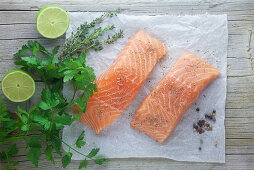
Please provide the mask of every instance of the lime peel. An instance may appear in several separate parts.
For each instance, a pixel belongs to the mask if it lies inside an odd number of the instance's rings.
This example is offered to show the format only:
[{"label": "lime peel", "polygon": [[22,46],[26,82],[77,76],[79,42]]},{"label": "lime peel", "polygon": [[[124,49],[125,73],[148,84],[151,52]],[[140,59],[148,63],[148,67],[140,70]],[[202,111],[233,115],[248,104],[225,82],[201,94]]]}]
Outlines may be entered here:
[{"label": "lime peel", "polygon": [[35,91],[35,83],[32,77],[27,73],[22,70],[14,70],[9,72],[3,77],[3,78],[1,82],[1,88],[4,95],[7,98],[11,101],[14,102],[23,102],[29,99],[34,95]]},{"label": "lime peel", "polygon": [[43,37],[53,39],[57,38],[63,35],[67,30],[69,26],[70,20],[68,13],[62,8],[57,6],[51,5],[45,7],[40,10],[36,17],[36,24],[37,30]]}]

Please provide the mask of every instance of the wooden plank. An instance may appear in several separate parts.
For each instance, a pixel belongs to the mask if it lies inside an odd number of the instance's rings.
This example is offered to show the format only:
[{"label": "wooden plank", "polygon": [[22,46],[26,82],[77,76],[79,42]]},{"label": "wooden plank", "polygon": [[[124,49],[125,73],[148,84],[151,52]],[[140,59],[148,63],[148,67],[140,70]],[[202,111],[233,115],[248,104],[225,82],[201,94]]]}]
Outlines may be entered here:
[{"label": "wooden plank", "polygon": [[[60,37],[61,38],[50,40],[52,39],[47,39],[43,38],[35,39],[34,38],[30,39],[19,39],[1,40],[0,43],[0,58],[5,60],[10,59],[12,59],[12,55],[18,51],[21,47],[23,45],[29,40],[35,40],[39,42],[43,45],[48,49],[52,48],[52,46],[59,45],[63,43],[64,41],[64,36]],[[251,51],[248,49],[253,48],[254,48],[254,44],[252,40],[250,45],[249,42],[249,34],[245,34],[247,35],[229,35],[228,50],[228,60],[232,60],[238,62],[242,62],[239,60],[244,59],[249,59],[250,61],[250,55]],[[230,63],[229,62],[229,67],[234,67],[234,65],[230,65]],[[246,68],[245,66],[245,69],[241,69],[241,71],[245,71]],[[238,45],[241,44],[240,46]]]},{"label": "wooden plank", "polygon": [[[253,10],[253,1],[245,0],[238,0],[216,1],[190,1],[186,0],[180,2],[176,0],[169,0],[171,1],[164,0],[160,0],[159,2],[152,0],[137,0],[127,1],[123,0],[113,1],[112,0],[106,1],[96,1],[96,3],[92,0],[85,0],[87,1],[79,0],[74,0],[72,1],[68,0],[63,1],[55,1],[54,4],[62,7],[70,11],[101,11],[107,9],[114,9],[120,7],[125,10],[138,12],[139,11],[145,11],[150,13],[153,12],[163,11],[163,13],[169,13],[173,11],[177,11],[180,14],[184,12],[185,14],[189,12],[194,12],[198,11],[203,12],[206,10],[217,12],[219,11],[226,12],[234,10],[239,11],[249,11]],[[52,1],[48,0],[41,1],[39,0],[35,0],[31,2],[26,0],[2,0],[1,4],[0,9],[5,11],[8,10],[25,11],[38,10],[47,5],[52,4]]]},{"label": "wooden plank", "polygon": [[[43,38],[38,32],[35,24],[13,24],[11,25],[0,25],[0,40],[23,39],[28,39]],[[253,24],[253,22],[251,21],[232,21],[228,22],[229,35],[248,35],[249,32],[246,30],[252,30]]]},{"label": "wooden plank", "polygon": [[[0,11],[1,20],[0,21],[0,25],[4,25],[23,24],[35,24],[36,22],[36,20],[35,19],[38,12],[39,11]],[[227,12],[228,16],[228,21],[252,21],[252,19],[250,18],[254,17],[253,11],[236,11],[232,10]],[[123,10],[122,13],[131,14],[132,14],[132,9],[128,10]],[[158,13],[152,13],[148,11],[143,11],[148,15],[154,15]],[[171,9],[168,14],[177,14],[173,9],[173,13]],[[142,15],[142,13],[135,13],[135,15]],[[86,11],[86,10],[82,10],[83,11],[87,12]],[[91,10],[87,10],[88,11],[93,11]],[[75,12],[77,11],[72,11]]]},{"label": "wooden plank", "polygon": [[[233,162],[227,162],[232,160],[228,158],[230,158],[233,156],[242,156],[240,157],[250,156],[254,154],[254,139],[229,139],[226,141],[226,165],[228,166],[227,164]],[[24,142],[19,142],[21,143],[17,143],[17,146],[20,150],[19,154],[12,159],[15,161],[20,161],[23,165],[27,166],[31,166],[31,168],[35,168],[31,164],[27,159],[24,152],[25,144]],[[164,164],[169,164],[170,167],[172,163],[175,164],[180,165],[182,166],[187,164],[194,168],[195,166],[206,165],[217,165],[215,164],[207,163],[198,163],[182,162],[178,162],[167,159],[160,159],[154,158],[154,159],[151,160],[156,160],[158,162],[162,161],[160,160],[165,160]],[[40,164],[40,168],[53,167],[52,165],[51,165],[47,162],[45,162],[45,156],[42,156],[42,158],[39,164]],[[101,166],[105,168],[110,168],[114,162],[115,160],[120,161],[125,160],[129,162],[130,160],[134,162],[135,159],[111,159],[112,163]],[[79,161],[74,161],[70,166],[69,168],[76,168],[73,166],[78,166]],[[58,162],[55,168],[60,167],[61,165],[59,161],[59,156],[56,156]],[[97,166],[90,162],[90,166],[92,166],[95,168],[102,168],[99,166]],[[124,168],[121,165],[123,164],[119,164],[119,169],[120,169]],[[250,159],[246,161],[248,162],[252,162],[252,160]],[[142,159],[142,162],[144,160],[150,160],[152,159]],[[217,164],[223,166],[225,164]],[[46,163],[47,167],[44,167]],[[141,159],[136,159],[139,160],[140,161]],[[150,166],[151,165],[147,166],[150,167]]]},{"label": "wooden plank", "polygon": [[[200,169],[213,169],[220,170],[225,168],[235,170],[243,169],[246,170],[253,170],[254,163],[253,159],[253,155],[249,154],[243,155],[226,155],[226,164],[210,163],[206,163],[184,162],[180,162],[167,159],[157,158],[150,159],[142,158],[117,159],[110,159],[110,161],[100,166],[95,164],[89,160],[89,163],[87,169],[98,170],[106,169],[109,170],[131,170],[129,169],[141,170],[143,169],[150,170],[181,169],[195,170]],[[61,169],[61,159],[55,159],[56,164],[54,166],[45,159],[44,155],[39,164],[40,169]],[[24,168],[33,170],[37,169],[30,163],[32,162],[27,161],[25,156],[21,156],[16,160],[20,161],[20,165],[15,168],[20,169],[24,169]],[[72,161],[72,162],[67,169],[78,169],[80,161]]]}]

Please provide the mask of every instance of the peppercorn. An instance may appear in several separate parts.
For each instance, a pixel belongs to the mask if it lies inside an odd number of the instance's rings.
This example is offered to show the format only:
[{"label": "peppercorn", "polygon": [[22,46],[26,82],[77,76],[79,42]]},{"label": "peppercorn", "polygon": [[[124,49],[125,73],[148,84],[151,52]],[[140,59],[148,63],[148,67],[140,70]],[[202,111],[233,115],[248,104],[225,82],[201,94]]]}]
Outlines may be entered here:
[{"label": "peppercorn", "polygon": [[193,126],[193,128],[197,130],[198,128],[197,124],[194,123]]},{"label": "peppercorn", "polygon": [[216,113],[216,110],[213,110],[213,113]]},{"label": "peppercorn", "polygon": [[202,149],[201,147],[198,148],[200,152]]},{"label": "peppercorn", "polygon": [[201,138],[200,140],[200,144],[203,144],[203,140]]},{"label": "peppercorn", "polygon": [[205,118],[208,119],[209,119],[210,116],[207,114],[205,114]]},{"label": "peppercorn", "polygon": [[207,131],[212,131],[212,125],[208,124],[210,125],[207,127]]},{"label": "peppercorn", "polygon": [[198,123],[199,126],[202,127],[203,127],[204,123],[205,125],[205,120],[199,120]]},{"label": "peppercorn", "polygon": [[216,122],[216,118],[215,117],[211,120],[214,122]]},{"label": "peppercorn", "polygon": [[204,130],[200,127],[201,128],[197,128],[199,129],[197,130],[199,134],[205,133],[204,132]]},{"label": "peppercorn", "polygon": [[196,111],[199,112],[201,110],[198,108],[196,108]]}]

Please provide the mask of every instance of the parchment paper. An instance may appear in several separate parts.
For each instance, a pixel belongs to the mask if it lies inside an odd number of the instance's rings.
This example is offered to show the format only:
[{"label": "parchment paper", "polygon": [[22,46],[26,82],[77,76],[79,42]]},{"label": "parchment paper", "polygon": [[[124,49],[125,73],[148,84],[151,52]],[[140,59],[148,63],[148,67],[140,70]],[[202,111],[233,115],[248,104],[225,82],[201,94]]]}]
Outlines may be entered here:
[{"label": "parchment paper", "polygon": [[[102,131],[101,135],[97,135],[89,127],[79,122],[75,122],[69,127],[65,127],[63,133],[63,139],[70,144],[74,144],[80,133],[84,130],[85,134],[86,147],[81,149],[75,148],[81,152],[88,153],[87,149],[94,147],[100,147],[100,154],[104,155],[109,158],[148,157],[162,157],[180,161],[215,162],[225,163],[225,130],[224,123],[225,113],[227,66],[227,48],[228,40],[227,19],[227,15],[214,15],[180,16],[132,16],[122,14],[107,21],[106,24],[114,24],[119,28],[124,29],[124,37],[120,39],[114,44],[110,45],[100,52],[92,52],[88,54],[87,61],[95,70],[97,77],[110,66],[123,48],[128,40],[140,29],[165,43],[168,47],[168,53],[163,59],[159,61],[132,103],[122,114],[116,121]],[[184,51],[189,51],[207,60],[221,71],[221,75],[207,88],[192,107],[187,112],[183,117],[174,131],[164,143],[159,143],[142,133],[134,129],[130,128],[130,122],[134,113],[145,97],[157,84],[180,56]],[[204,118],[205,113],[210,113],[215,109],[217,122],[213,123],[213,131],[208,131],[201,135],[193,132],[193,122],[197,121],[197,116]],[[70,13],[71,21],[70,27],[67,33],[67,38],[83,21],[90,21],[100,14],[88,13]],[[69,96],[70,86],[66,85],[64,89],[65,96]],[[73,159],[78,160],[84,158],[73,152]],[[198,114],[196,110],[198,106],[200,110]],[[204,141],[200,145],[200,139]],[[203,147],[200,152],[199,146]],[[66,145],[63,149],[67,150]],[[217,143],[217,148],[214,144]]]}]

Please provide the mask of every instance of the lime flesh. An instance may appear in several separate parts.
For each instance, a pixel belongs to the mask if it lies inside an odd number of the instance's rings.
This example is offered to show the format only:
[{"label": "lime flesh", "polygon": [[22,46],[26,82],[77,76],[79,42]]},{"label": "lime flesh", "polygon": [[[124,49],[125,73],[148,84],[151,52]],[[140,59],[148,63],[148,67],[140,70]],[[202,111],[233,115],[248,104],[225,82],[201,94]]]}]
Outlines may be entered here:
[{"label": "lime flesh", "polygon": [[1,82],[1,86],[3,94],[10,100],[14,102],[23,102],[27,100],[33,96],[35,92],[35,83],[33,79],[30,75],[25,72],[21,70],[13,70],[5,75]]},{"label": "lime flesh", "polygon": [[39,33],[46,38],[50,38],[52,39],[57,38],[63,35],[67,30],[69,26],[70,20],[68,13],[63,9],[57,6],[47,6],[43,8],[42,8],[38,14],[37,13],[36,22],[36,26]]}]

